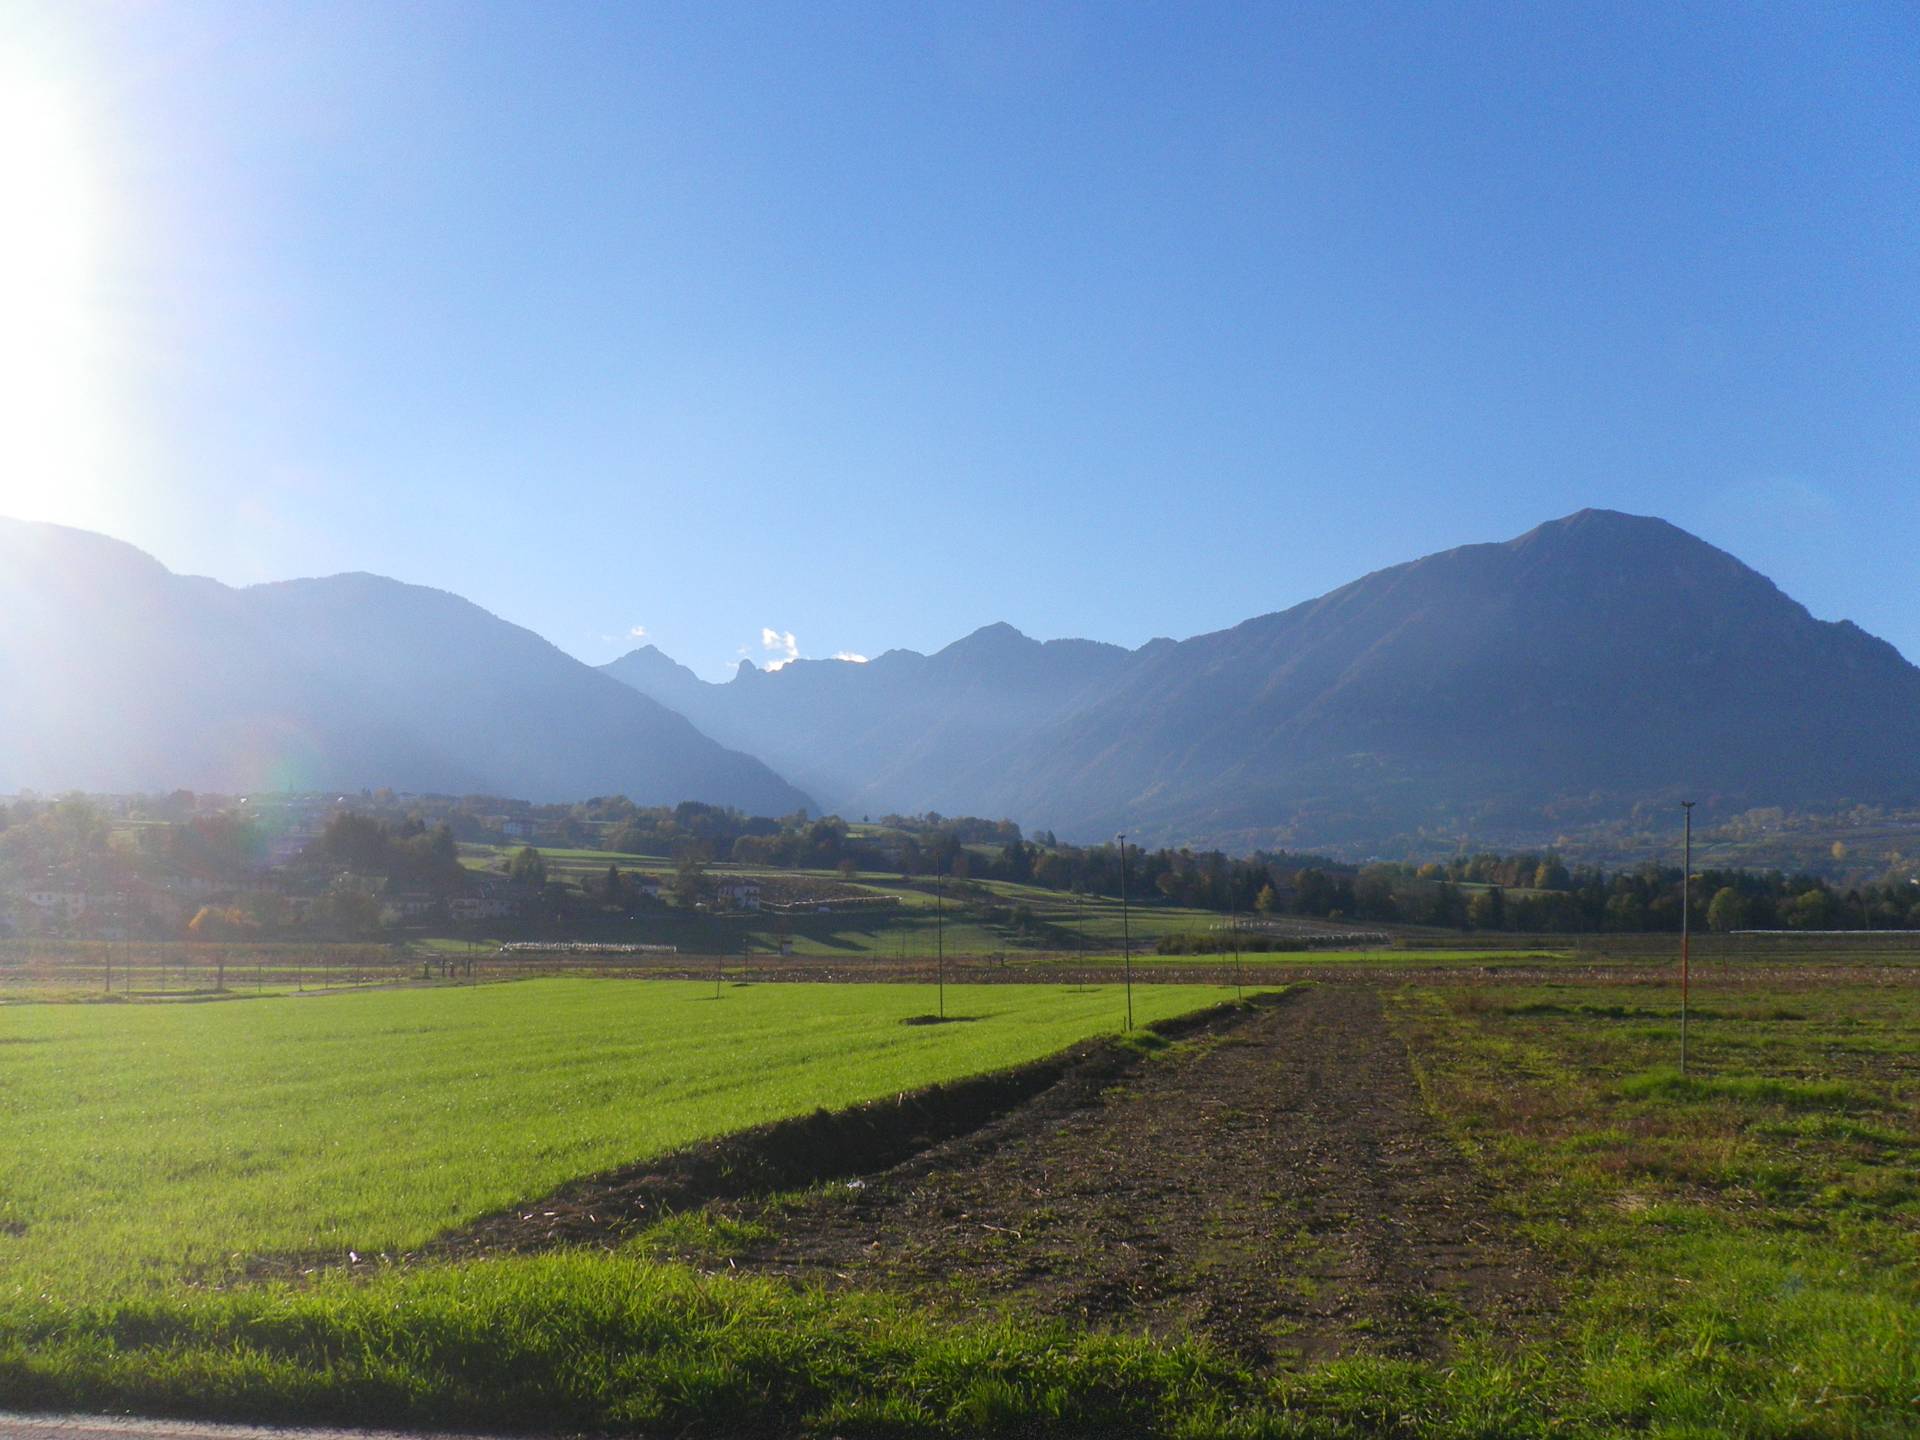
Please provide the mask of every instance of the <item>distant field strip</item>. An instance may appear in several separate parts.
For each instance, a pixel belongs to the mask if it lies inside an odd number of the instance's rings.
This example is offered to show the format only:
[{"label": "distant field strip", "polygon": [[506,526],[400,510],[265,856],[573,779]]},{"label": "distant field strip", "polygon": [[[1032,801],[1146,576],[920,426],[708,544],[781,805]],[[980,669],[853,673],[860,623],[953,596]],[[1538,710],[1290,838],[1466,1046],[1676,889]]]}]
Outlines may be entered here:
[{"label": "distant field strip", "polygon": [[[0,1305],[44,1296],[58,1303],[228,1274],[249,1256],[271,1253],[371,1254],[418,1245],[443,1229],[580,1176],[754,1124],[1026,1062],[1120,1026],[1119,987],[948,986],[947,1011],[971,1022],[937,1027],[901,1024],[936,1007],[931,985],[726,985],[628,982],[561,979],[467,989],[378,992],[190,1006],[0,1006]],[[1157,984],[1135,991],[1135,1017],[1144,1024],[1221,1001],[1219,987]]]}]

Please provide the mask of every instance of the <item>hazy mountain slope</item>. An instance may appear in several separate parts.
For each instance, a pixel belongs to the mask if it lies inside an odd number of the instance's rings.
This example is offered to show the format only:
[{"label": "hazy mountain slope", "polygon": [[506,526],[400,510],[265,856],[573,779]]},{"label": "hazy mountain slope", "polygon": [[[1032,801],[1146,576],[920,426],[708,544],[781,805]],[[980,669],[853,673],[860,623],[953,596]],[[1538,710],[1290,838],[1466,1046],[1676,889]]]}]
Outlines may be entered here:
[{"label": "hazy mountain slope", "polygon": [[1010,751],[1046,725],[1084,706],[1134,660],[1124,648],[1080,640],[1037,642],[1003,623],[981,629],[932,655],[896,649],[865,663],[802,659],[768,672],[743,662],[733,681],[719,685],[705,683],[649,645],[603,667],[607,673],[687,715],[709,734],[764,758],[831,806],[853,814],[961,809],[993,782]]},{"label": "hazy mountain slope", "polygon": [[1183,642],[1157,641],[1135,652],[1063,642],[1043,646],[995,626],[930,657],[896,651],[865,667],[810,661],[709,686],[650,649],[608,667],[725,739],[770,761],[854,813],[913,808],[1007,816],[1083,838],[1126,828],[1152,841],[1359,846],[1414,834],[1540,841],[1573,824],[1626,817],[1637,807],[1696,797],[1713,809],[1920,802],[1920,673],[1891,647],[1847,623],[1822,623],[1741,562],[1663,521],[1587,510],[1502,544],[1473,545],[1384,570],[1303,605]]},{"label": "hazy mountain slope", "polygon": [[677,714],[580,664],[543,640],[452,595],[363,574],[236,589],[173,574],[141,552],[104,537],[58,527],[0,522],[0,787],[125,791],[183,787],[236,793],[259,788],[394,788],[558,800],[618,792],[651,804],[698,798],[762,813],[788,813],[810,801],[755,759],[721,748]]},{"label": "hazy mountain slope", "polygon": [[1663,521],[1587,510],[1502,544],[1468,546],[1374,574],[1310,603],[1165,648],[1098,701],[1033,738],[981,802],[994,813],[1047,814],[1078,834],[1127,826],[1157,838],[1227,839],[1248,843],[1361,841],[1417,830],[1550,835],[1563,824],[1627,814],[1635,805],[1696,798],[1722,808],[1920,799],[1920,673],[1890,646],[1847,623],[1822,623],[1741,562]]}]

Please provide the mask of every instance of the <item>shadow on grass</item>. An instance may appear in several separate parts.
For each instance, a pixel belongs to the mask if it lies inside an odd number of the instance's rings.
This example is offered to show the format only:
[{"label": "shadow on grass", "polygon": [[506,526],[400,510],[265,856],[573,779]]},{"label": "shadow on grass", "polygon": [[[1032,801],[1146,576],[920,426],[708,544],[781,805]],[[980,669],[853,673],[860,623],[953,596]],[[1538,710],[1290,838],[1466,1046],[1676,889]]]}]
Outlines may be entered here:
[{"label": "shadow on grass", "polygon": [[946,1024],[971,1023],[985,1017],[970,1015],[941,1016],[932,1014],[923,1014],[904,1018],[900,1023],[907,1026],[934,1026]]}]

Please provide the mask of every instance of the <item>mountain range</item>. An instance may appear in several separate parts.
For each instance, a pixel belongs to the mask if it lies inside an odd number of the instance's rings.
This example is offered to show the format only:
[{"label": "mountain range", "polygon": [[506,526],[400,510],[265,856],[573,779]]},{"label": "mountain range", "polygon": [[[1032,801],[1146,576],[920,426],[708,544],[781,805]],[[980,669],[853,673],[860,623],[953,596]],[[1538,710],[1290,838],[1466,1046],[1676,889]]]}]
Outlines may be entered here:
[{"label": "mountain range", "polygon": [[234,589],[206,579],[177,576],[132,546],[84,531],[0,519],[0,794],[17,790],[127,792],[185,788],[237,795],[260,789],[326,790],[371,787],[558,801],[619,792],[645,804],[695,798],[766,814],[790,813],[812,802],[759,761],[715,744],[681,716],[571,658],[544,640],[448,593],[360,573]]},{"label": "mountain range", "polygon": [[1127,830],[1151,842],[1355,848],[1393,838],[1503,837],[1520,844],[1689,797],[1722,814],[1762,805],[1820,808],[1920,801],[1920,670],[1850,622],[1821,622],[1738,559],[1661,520],[1588,509],[1503,543],[1466,546],[1374,573],[1315,600],[1186,641],[1157,640],[1133,651],[1081,641],[1036,642],[1005,625],[989,626],[931,656],[892,651],[868,664],[799,660],[770,673],[745,664],[729,683],[708,685],[649,647],[611,663],[606,672],[661,700],[725,742],[761,756],[832,806],[853,813],[937,811],[1011,817],[1080,838]]},{"label": "mountain range", "polygon": [[799,660],[709,684],[649,645],[596,670],[458,597],[369,574],[236,588],[177,574],[124,543],[59,527],[0,520],[0,790],[391,789],[561,800],[621,792],[644,804],[697,799],[767,815],[826,809],[852,816],[933,811],[1005,817],[1081,840],[1125,830],[1144,842],[1362,850],[1391,842],[1532,843],[1693,798],[1710,814],[1774,805],[1807,809],[1920,804],[1920,670],[1856,625],[1821,621],[1737,559],[1658,519],[1588,509],[1503,543],[1466,546],[1377,572],[1319,598],[1215,633],[1127,648],[1085,640],[1036,641],[1005,624],[989,625],[929,656],[896,649],[867,662]]}]

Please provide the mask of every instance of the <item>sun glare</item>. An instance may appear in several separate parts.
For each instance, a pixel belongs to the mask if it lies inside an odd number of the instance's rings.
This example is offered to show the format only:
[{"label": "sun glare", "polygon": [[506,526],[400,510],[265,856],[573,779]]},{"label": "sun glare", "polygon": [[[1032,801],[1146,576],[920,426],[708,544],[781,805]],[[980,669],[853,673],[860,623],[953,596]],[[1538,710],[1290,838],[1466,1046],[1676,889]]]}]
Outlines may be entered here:
[{"label": "sun glare", "polygon": [[23,53],[0,44],[0,513],[28,518],[84,519],[97,514],[97,488],[105,481],[106,409],[101,398],[106,360],[100,282],[101,206],[82,118],[68,90]]}]

